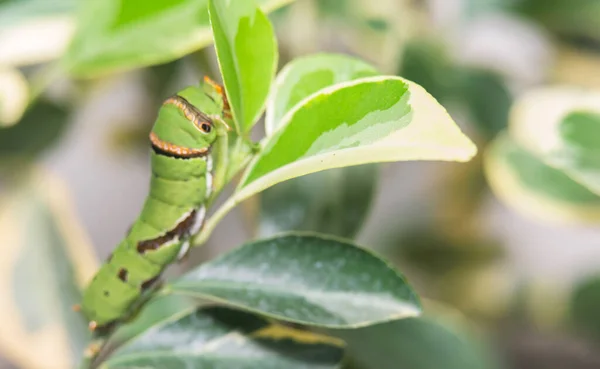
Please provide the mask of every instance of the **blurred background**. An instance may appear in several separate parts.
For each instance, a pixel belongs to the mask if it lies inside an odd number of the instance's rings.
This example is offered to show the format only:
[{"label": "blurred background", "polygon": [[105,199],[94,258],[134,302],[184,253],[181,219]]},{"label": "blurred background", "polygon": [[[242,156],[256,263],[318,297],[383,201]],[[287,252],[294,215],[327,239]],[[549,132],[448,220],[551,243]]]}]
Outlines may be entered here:
[{"label": "blurred background", "polygon": [[[288,229],[311,229],[348,237],[385,255],[398,265],[425,300],[461,315],[468,322],[467,335],[484,335],[500,368],[600,368],[600,224],[597,199],[590,193],[587,203],[565,204],[569,216],[554,215],[544,204],[547,199],[525,191],[506,191],[499,185],[490,189],[489,182],[508,174],[484,159],[489,145],[504,134],[522,97],[540,88],[563,85],[600,89],[600,0],[298,0],[269,14],[279,38],[280,66],[299,56],[319,52],[336,52],[360,56],[385,73],[399,75],[420,84],[444,105],[460,126],[478,144],[479,155],[469,163],[407,162],[329,171],[283,183],[244,203],[225,218],[204,248],[196,250],[182,270],[253,238]],[[64,55],[71,53],[79,14],[77,0],[0,0],[0,241],[5,260],[0,261],[0,368],[45,368],[42,358],[77,349],[50,337],[65,334],[63,325],[52,323],[69,300],[55,281],[85,279],[123,237],[147,195],[149,171],[147,135],[161,101],[182,87],[195,83],[205,74],[218,78],[214,52],[210,46],[156,65],[116,68],[81,77],[64,70]],[[6,298],[15,282],[24,291],[22,306],[34,306],[23,322],[14,321],[15,305]],[[25,346],[34,343],[41,350],[32,356]],[[20,262],[19,274],[4,272]],[[68,361],[59,362],[56,367],[68,367]],[[519,209],[519,202],[532,209]],[[263,136],[257,125],[256,138]],[[429,368],[415,363],[414,369]]]}]

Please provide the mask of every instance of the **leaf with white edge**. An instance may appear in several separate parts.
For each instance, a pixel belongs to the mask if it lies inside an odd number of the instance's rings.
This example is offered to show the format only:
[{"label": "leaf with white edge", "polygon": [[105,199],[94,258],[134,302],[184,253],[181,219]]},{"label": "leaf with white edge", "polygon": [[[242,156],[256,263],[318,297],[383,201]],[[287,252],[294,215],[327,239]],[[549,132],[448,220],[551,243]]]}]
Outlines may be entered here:
[{"label": "leaf with white edge", "polygon": [[420,86],[398,77],[381,76],[361,79],[332,86],[310,96],[288,113],[281,129],[267,141],[258,157],[252,162],[231,201],[240,201],[275,184],[298,176],[333,168],[377,162],[388,162],[408,160],[431,160],[468,161],[476,154],[476,147],[460,130],[442,106]]},{"label": "leaf with white edge", "polygon": [[[0,353],[24,368],[70,368],[78,361],[89,337],[86,321],[83,316],[72,311],[72,305],[80,303],[80,288],[88,283],[98,266],[91,246],[77,221],[63,184],[56,178],[48,173],[36,169],[22,176],[19,183],[6,183],[5,196],[0,199],[0,242],[3,246],[0,261],[0,337]],[[34,347],[35,355],[31,354]]]},{"label": "leaf with white edge", "polygon": [[529,93],[520,99],[514,108],[510,123],[510,134],[523,146],[532,152],[547,164],[562,171],[574,180],[600,195],[600,91],[591,90],[573,87],[554,87],[536,90]]},{"label": "leaf with white edge", "polygon": [[140,368],[206,368],[223,369],[227,368],[248,369],[333,369],[338,368],[343,355],[340,341],[332,338],[275,324],[271,324],[260,318],[250,314],[223,308],[208,308],[185,313],[154,327],[120,349],[99,367],[103,369]]},{"label": "leaf with white edge", "polygon": [[279,319],[314,326],[343,327],[354,327],[419,315],[420,304],[417,296],[401,274],[371,252],[344,241],[314,234],[292,233],[246,244],[235,250],[198,267],[166,287],[167,291],[203,298]]},{"label": "leaf with white edge", "polygon": [[262,113],[276,71],[278,58],[277,41],[270,21],[253,0],[209,0],[209,12],[215,43],[215,47],[229,103],[239,132],[245,133],[249,131]]},{"label": "leaf with white edge", "polygon": [[[76,76],[90,78],[126,70],[173,61],[211,44],[213,40],[208,13],[208,0],[103,0],[103,1],[82,1],[81,12],[78,18],[78,29],[63,61],[68,71]],[[258,0],[259,5],[267,13],[287,4],[294,0]]]},{"label": "leaf with white edge", "polygon": [[6,69],[0,68],[0,129],[7,126],[17,123],[21,118],[27,106],[29,97],[29,90],[27,82],[23,75],[16,69]]},{"label": "leaf with white edge", "polygon": [[16,0],[14,1],[0,1],[0,65],[7,66],[18,66],[38,64],[58,58],[63,54],[71,39],[75,29],[74,13],[77,6],[78,0]]},{"label": "leaf with white edge", "polygon": [[265,129],[268,136],[272,135],[275,130],[281,126],[282,118],[297,104],[310,95],[326,87],[339,83],[379,74],[376,68],[360,59],[340,54],[317,54],[295,59],[284,67],[278,75],[273,86],[272,96],[267,106],[265,121]]},{"label": "leaf with white edge", "polygon": [[576,223],[584,222],[594,224],[600,223],[600,197],[572,179],[562,171],[546,165],[543,161],[511,139],[506,133],[501,133],[486,150],[484,167],[488,181],[495,194],[506,203],[522,213],[549,221]]}]

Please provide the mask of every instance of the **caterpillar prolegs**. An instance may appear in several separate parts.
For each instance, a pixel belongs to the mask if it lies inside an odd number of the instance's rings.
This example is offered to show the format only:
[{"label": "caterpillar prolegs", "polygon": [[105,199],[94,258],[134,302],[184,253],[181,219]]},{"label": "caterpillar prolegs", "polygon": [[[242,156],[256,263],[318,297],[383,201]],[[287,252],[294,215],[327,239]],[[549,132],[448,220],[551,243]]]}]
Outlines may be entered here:
[{"label": "caterpillar prolegs", "polygon": [[213,145],[227,145],[227,125],[224,120],[230,118],[228,105],[222,87],[206,78],[203,85],[186,88],[164,102],[150,134],[152,148],[151,159],[152,173],[149,194],[137,219],[126,236],[97,273],[84,292],[81,308],[92,330],[104,328],[128,316],[146,289],[153,285],[167,266],[183,256],[189,249],[190,236],[198,232],[204,221],[207,203],[213,187]]}]

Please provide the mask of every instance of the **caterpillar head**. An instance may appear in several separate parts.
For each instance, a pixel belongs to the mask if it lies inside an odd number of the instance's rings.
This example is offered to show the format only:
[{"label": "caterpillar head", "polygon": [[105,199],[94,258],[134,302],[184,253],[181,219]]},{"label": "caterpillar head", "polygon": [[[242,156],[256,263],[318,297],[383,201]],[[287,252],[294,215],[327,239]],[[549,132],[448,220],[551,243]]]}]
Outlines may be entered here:
[{"label": "caterpillar head", "polygon": [[208,153],[210,147],[219,135],[229,129],[223,118],[224,98],[217,85],[211,82],[205,82],[204,86],[189,86],[164,102],[151,133],[150,138],[154,147],[170,155],[181,157],[191,157],[202,156]]}]

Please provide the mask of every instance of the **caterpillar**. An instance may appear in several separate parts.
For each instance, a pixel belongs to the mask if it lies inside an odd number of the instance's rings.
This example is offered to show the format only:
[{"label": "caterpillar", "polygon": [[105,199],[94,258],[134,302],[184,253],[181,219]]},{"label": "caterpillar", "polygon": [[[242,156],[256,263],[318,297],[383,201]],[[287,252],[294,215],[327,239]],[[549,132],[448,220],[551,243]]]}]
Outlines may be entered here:
[{"label": "caterpillar", "polygon": [[204,85],[187,87],[166,100],[161,107],[149,136],[152,148],[151,157],[152,171],[149,194],[138,217],[127,234],[99,270],[84,291],[80,308],[88,320],[90,330],[102,330],[132,314],[143,293],[156,284],[165,268],[172,263],[182,258],[189,250],[190,237],[200,230],[204,221],[207,203],[213,189],[213,167],[213,145],[226,146],[229,127],[226,122],[231,116],[223,88],[205,77]]}]

